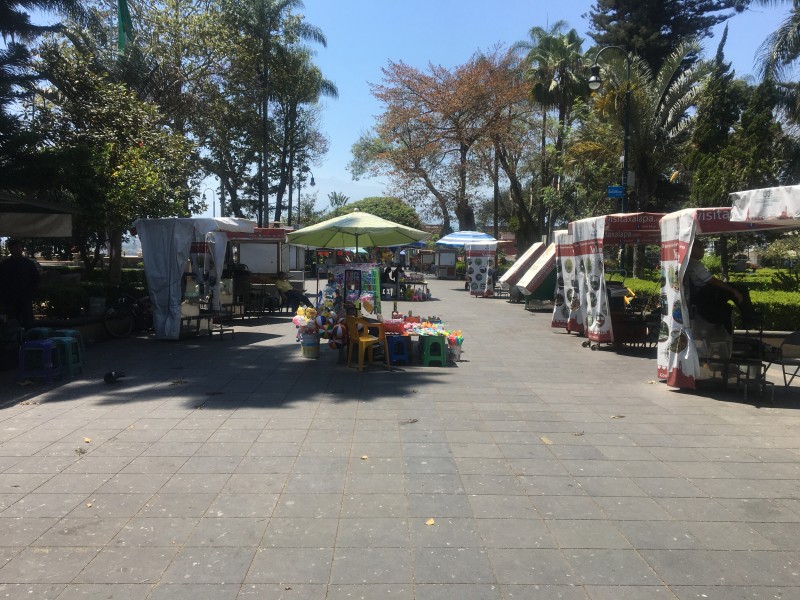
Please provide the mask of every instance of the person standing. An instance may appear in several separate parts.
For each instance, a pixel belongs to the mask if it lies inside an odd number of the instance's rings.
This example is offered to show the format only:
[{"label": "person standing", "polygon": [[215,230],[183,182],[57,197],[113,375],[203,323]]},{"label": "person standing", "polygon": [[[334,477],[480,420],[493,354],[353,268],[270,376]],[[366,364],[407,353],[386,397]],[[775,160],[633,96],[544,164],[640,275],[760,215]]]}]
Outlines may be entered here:
[{"label": "person standing", "polygon": [[23,256],[23,245],[21,241],[13,239],[6,244],[11,255],[0,263],[0,304],[4,305],[8,316],[19,321],[23,328],[28,329],[34,325],[33,305],[33,297],[39,285],[40,277],[37,263],[31,259]]}]

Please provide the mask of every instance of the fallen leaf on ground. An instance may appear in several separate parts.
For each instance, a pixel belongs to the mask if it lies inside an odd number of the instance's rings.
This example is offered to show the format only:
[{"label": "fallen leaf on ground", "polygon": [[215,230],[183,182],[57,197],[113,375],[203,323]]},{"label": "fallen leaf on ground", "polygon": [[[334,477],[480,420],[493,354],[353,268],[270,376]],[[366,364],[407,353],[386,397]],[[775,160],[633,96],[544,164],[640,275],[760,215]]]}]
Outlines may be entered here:
[{"label": "fallen leaf on ground", "polygon": [[89,443],[91,442],[91,438],[85,437],[83,439],[84,443]]},{"label": "fallen leaf on ground", "polygon": [[582,436],[584,435],[584,431],[578,431],[573,433],[574,436]]},{"label": "fallen leaf on ground", "polygon": [[425,522],[426,525],[430,526],[435,524],[435,521],[432,517]]},{"label": "fallen leaf on ground", "polygon": [[625,415],[613,415],[609,418],[614,419],[621,419],[625,418]]},{"label": "fallen leaf on ground", "polygon": [[92,507],[92,503],[87,503],[87,507],[90,508]]},{"label": "fallen leaf on ground", "polygon": [[543,443],[547,445],[551,445],[554,443],[550,439],[544,436],[543,436],[540,438]]},{"label": "fallen leaf on ground", "polygon": [[646,383],[653,385],[657,383],[656,380],[650,380]]},{"label": "fallen leaf on ground", "polygon": [[410,424],[416,423],[420,420],[416,418],[409,418],[411,419],[404,420],[403,423]]},{"label": "fallen leaf on ground", "polygon": [[368,459],[368,455],[362,455],[361,458],[361,460],[366,460]]}]

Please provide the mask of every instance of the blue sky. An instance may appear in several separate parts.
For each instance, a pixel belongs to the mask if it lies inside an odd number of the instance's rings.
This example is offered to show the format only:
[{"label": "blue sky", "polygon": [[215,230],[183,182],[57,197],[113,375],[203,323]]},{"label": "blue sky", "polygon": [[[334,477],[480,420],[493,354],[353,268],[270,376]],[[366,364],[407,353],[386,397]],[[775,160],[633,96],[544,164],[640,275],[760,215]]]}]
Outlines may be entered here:
[{"label": "blue sky", "polygon": [[[339,99],[324,99],[322,128],[330,140],[330,151],[319,165],[314,165],[318,208],[327,207],[327,194],[337,190],[355,201],[367,196],[382,195],[383,187],[379,180],[352,181],[346,167],[351,158],[350,148],[363,131],[370,129],[381,107],[371,96],[368,84],[381,82],[381,69],[391,61],[400,61],[424,71],[430,63],[451,67],[465,63],[476,51],[488,49],[499,43],[507,47],[517,41],[528,39],[528,32],[532,26],[547,27],[558,20],[563,20],[587,39],[584,49],[593,45],[587,35],[588,20],[581,16],[591,8],[592,0],[498,0],[491,2],[483,0],[306,0],[304,12],[307,22],[322,29],[328,40],[327,48],[316,46],[316,62],[325,76],[338,86]],[[738,15],[728,21],[729,33],[726,54],[739,75],[752,73],[755,54],[759,45],[785,16],[788,4],[777,8],[761,8]],[[705,41],[707,56],[715,52],[719,39]]]}]

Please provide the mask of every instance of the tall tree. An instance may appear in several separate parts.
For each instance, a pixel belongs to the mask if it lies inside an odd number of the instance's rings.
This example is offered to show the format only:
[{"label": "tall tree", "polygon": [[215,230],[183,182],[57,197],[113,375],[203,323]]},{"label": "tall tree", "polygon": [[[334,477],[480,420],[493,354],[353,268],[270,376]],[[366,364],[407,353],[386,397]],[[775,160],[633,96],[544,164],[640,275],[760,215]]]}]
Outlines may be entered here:
[{"label": "tall tree", "polygon": [[[667,208],[664,184],[679,158],[680,149],[688,137],[695,114],[692,110],[702,82],[712,67],[706,62],[693,63],[686,59],[699,53],[699,42],[689,41],[679,44],[657,72],[652,72],[644,61],[637,57],[631,57],[631,100],[630,119],[629,168],[635,172],[630,208],[636,210],[659,210]],[[596,108],[622,130],[625,118],[625,93],[627,85],[627,64],[625,59],[614,55],[613,59],[604,65],[608,82],[594,95]],[[614,137],[622,144],[622,133]]]},{"label": "tall tree", "polygon": [[[590,37],[600,46],[615,45],[641,57],[653,72],[657,72],[682,41],[691,38],[702,39],[710,36],[713,27],[734,15],[730,9],[738,7],[740,0],[595,0],[588,14],[590,22]],[[697,55],[686,58],[696,59]]]},{"label": "tall tree", "polygon": [[351,171],[356,178],[368,170],[388,174],[407,199],[423,204],[429,212],[441,218],[443,232],[451,231],[451,211],[462,229],[475,229],[475,218],[472,203],[476,190],[484,175],[475,159],[476,145],[489,134],[494,126],[496,91],[506,80],[505,54],[497,51],[490,54],[475,56],[467,63],[450,70],[441,66],[429,65],[428,72],[424,73],[403,63],[391,63],[383,69],[384,83],[372,86],[373,95],[384,105],[384,112],[379,116],[375,135],[365,134],[354,144]]},{"label": "tall tree", "polygon": [[288,47],[300,41],[312,41],[327,46],[326,38],[319,28],[308,23],[299,15],[294,12],[304,7],[302,0],[223,0],[223,9],[229,16],[232,24],[246,39],[251,40],[256,50],[259,97],[259,117],[261,121],[259,169],[259,186],[260,194],[258,210],[258,222],[263,225],[264,213],[269,193],[271,140],[269,122],[269,102],[272,95],[270,74],[273,67],[276,46]]},{"label": "tall tree", "polygon": [[[0,48],[0,182],[12,171],[17,172],[35,159],[34,154],[37,140],[27,131],[20,128],[20,114],[10,109],[12,104],[28,93],[24,88],[30,88],[40,76],[33,69],[31,52],[28,45],[44,34],[60,30],[60,24],[48,25],[36,25],[31,22],[29,11],[50,12],[63,16],[80,16],[84,15],[81,0],[0,0],[0,34],[6,43],[5,48]],[[15,177],[14,184],[25,182],[26,177]]]},{"label": "tall tree", "polygon": [[[542,118],[540,155],[541,197],[539,221],[541,234],[545,233],[545,223],[551,225],[552,218],[547,214],[545,187],[551,187],[551,196],[558,193],[559,187],[560,166],[565,139],[572,116],[572,110],[576,101],[586,95],[586,79],[588,72],[588,65],[582,49],[583,40],[574,29],[567,30],[566,22],[558,21],[548,30],[538,27],[531,28],[528,41],[516,43],[511,49],[525,53],[522,63],[525,78],[531,87],[531,100],[541,108]],[[547,120],[550,114],[554,115],[557,124],[553,144],[553,152],[548,152],[547,135],[548,131]],[[551,155],[554,160],[548,165]]]}]

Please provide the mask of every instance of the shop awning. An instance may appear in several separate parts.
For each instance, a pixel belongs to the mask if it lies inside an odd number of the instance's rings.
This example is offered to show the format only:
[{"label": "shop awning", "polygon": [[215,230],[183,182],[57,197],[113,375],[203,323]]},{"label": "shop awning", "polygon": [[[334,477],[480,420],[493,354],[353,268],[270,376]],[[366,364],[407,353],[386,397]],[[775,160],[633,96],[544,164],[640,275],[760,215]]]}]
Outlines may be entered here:
[{"label": "shop awning", "polygon": [[800,221],[800,186],[782,186],[735,192],[730,194],[731,206],[730,221],[760,221],[783,222],[790,226],[796,226]]},{"label": "shop awning", "polygon": [[70,208],[32,196],[19,194],[8,190],[0,190],[0,236],[28,238],[33,237],[70,237],[72,233],[72,216]]}]

